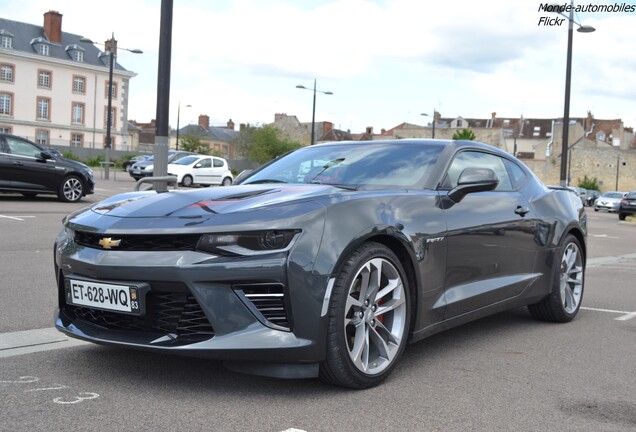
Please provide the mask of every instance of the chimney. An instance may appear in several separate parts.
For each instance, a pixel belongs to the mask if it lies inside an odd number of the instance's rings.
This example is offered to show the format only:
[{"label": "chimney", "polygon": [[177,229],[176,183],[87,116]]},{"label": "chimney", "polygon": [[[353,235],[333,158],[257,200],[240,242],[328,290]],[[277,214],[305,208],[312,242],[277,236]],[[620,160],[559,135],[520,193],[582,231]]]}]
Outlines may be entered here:
[{"label": "chimney", "polygon": [[198,125],[207,131],[209,130],[209,116],[205,115],[199,115],[198,121]]},{"label": "chimney", "polygon": [[56,11],[51,10],[44,14],[44,33],[48,40],[53,43],[61,43],[62,29],[62,14]]},{"label": "chimney", "polygon": [[333,123],[326,121],[324,122],[323,123],[323,135],[324,135],[330,132],[333,128]]},{"label": "chimney", "polygon": [[366,130],[366,134],[373,135],[373,127],[367,127]]},{"label": "chimney", "polygon": [[229,120],[227,123],[227,129],[234,130],[235,126],[234,122],[230,119]]}]

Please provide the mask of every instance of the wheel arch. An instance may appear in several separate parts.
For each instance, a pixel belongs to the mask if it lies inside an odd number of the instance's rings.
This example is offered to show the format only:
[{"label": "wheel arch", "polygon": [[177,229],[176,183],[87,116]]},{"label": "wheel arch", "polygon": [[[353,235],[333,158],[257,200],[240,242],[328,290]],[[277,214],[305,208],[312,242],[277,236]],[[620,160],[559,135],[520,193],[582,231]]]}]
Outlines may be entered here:
[{"label": "wheel arch", "polygon": [[333,271],[336,275],[340,273],[348,258],[353,252],[365,243],[374,242],[381,244],[391,250],[398,258],[405,272],[408,284],[409,292],[411,299],[411,310],[408,334],[412,333],[416,320],[418,297],[419,276],[416,270],[417,266],[416,259],[411,246],[406,238],[399,238],[404,235],[400,232],[394,234],[386,232],[383,233],[373,233],[360,238],[353,242],[343,251],[335,265]]}]

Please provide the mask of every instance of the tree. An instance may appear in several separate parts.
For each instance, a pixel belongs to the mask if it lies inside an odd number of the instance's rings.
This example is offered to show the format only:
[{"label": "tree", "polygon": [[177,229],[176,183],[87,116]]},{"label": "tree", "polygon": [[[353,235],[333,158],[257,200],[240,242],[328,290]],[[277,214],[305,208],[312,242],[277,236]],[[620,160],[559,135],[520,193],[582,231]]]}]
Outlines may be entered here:
[{"label": "tree", "polygon": [[179,138],[180,144],[180,149],[184,151],[194,152],[200,154],[208,154],[208,150],[207,146],[203,145],[199,137],[192,135],[184,135]]},{"label": "tree", "polygon": [[257,162],[261,164],[289,151],[301,147],[300,143],[289,140],[283,136],[283,132],[279,129],[271,125],[267,125],[260,127],[248,126],[242,129],[238,137],[234,142],[238,152],[250,160]]},{"label": "tree", "polygon": [[452,139],[455,140],[475,140],[476,136],[472,130],[468,129],[461,129],[463,130],[459,130],[454,133]]}]

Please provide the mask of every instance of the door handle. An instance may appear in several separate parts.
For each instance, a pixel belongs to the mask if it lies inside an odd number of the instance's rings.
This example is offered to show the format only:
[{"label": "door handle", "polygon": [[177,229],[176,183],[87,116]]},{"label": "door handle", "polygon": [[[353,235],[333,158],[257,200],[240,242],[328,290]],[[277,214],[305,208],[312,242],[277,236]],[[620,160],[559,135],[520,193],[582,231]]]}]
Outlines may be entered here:
[{"label": "door handle", "polygon": [[523,217],[524,216],[531,211],[530,210],[530,209],[520,206],[517,206],[515,210],[515,213]]},{"label": "door handle", "polygon": [[17,166],[23,166],[23,163],[19,161],[14,161],[13,164]]}]

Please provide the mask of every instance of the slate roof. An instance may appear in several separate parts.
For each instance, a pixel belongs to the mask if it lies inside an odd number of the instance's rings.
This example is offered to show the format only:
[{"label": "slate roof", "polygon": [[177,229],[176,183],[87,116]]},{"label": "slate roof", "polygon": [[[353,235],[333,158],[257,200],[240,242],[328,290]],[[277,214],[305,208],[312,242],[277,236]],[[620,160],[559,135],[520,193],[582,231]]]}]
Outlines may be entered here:
[{"label": "slate roof", "polygon": [[211,140],[215,140],[224,141],[228,142],[235,138],[239,135],[239,131],[234,130],[222,127],[216,127],[212,126],[207,130],[199,125],[192,124],[180,128],[179,132],[180,136],[186,135],[190,135],[197,136],[201,138],[206,138]]},{"label": "slate roof", "polygon": [[[12,49],[3,49],[3,51],[15,51],[33,54],[38,54],[31,42],[40,38],[49,44],[49,55],[41,57],[47,57],[64,60],[76,63],[104,67],[108,65],[108,56],[92,44],[80,42],[82,36],[62,31],[60,44],[49,42],[44,32],[44,27],[36,25],[0,18],[0,32],[4,32],[5,35],[13,35],[12,45]],[[70,53],[66,48],[74,45],[84,51],[84,58],[83,62],[77,62],[72,58]],[[128,71],[115,61],[114,69],[122,71]]]}]

